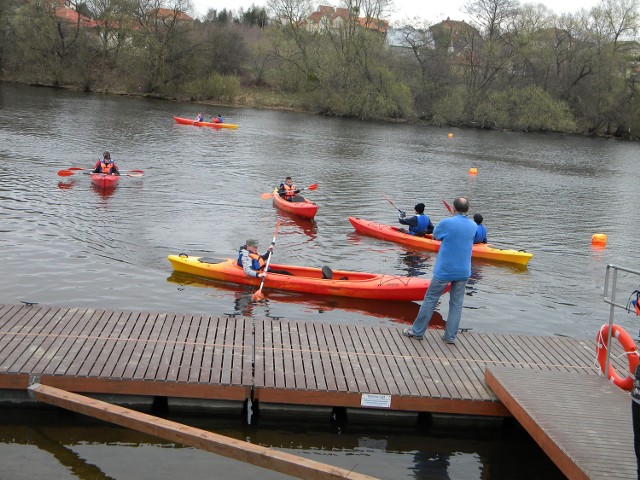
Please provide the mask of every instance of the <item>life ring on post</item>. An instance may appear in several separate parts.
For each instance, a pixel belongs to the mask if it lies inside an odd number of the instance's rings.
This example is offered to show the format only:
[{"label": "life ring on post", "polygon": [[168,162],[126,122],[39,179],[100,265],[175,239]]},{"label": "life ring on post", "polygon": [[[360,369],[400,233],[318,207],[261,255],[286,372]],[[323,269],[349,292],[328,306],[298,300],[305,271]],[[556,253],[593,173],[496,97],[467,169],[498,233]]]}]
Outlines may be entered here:
[{"label": "life ring on post", "polygon": [[[613,324],[611,337],[618,340],[626,353],[629,365],[629,373],[626,378],[623,378],[616,373],[610,361],[607,377],[617,386],[627,391],[632,391],[635,371],[639,362],[638,351],[635,342],[627,332],[620,326]],[[596,338],[596,350],[597,360],[600,366],[601,371],[604,375],[608,345],[609,324],[605,324],[601,328]]]}]

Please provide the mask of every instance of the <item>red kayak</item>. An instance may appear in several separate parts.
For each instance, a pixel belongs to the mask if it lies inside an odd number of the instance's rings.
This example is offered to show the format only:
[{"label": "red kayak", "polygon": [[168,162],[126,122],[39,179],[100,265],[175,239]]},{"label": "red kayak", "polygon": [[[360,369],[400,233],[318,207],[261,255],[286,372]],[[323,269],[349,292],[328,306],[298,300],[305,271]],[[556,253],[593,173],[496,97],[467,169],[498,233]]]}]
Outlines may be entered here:
[{"label": "red kayak", "polygon": [[114,188],[117,184],[120,178],[120,175],[109,175],[101,173],[91,173],[91,180],[94,185],[99,188],[104,189]]},{"label": "red kayak", "polygon": [[298,195],[293,196],[294,201],[287,201],[278,194],[276,189],[273,193],[273,202],[275,206],[286,212],[306,218],[313,219],[317,212],[318,207],[315,203]]},{"label": "red kayak", "polygon": [[238,128],[237,124],[220,123],[208,122],[196,122],[190,119],[173,116],[174,120],[179,124],[190,125],[201,127],[225,128],[234,129]]}]

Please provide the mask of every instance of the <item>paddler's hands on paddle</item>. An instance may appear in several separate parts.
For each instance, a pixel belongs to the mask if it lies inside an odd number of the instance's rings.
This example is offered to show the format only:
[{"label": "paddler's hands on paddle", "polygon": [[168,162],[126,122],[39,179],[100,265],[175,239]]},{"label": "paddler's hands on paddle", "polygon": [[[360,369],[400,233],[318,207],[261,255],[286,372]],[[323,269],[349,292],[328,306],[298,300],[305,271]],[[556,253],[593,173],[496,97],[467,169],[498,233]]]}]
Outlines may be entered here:
[{"label": "paddler's hands on paddle", "polygon": [[406,217],[406,213],[404,211],[400,210],[399,213],[399,218],[404,218]]}]

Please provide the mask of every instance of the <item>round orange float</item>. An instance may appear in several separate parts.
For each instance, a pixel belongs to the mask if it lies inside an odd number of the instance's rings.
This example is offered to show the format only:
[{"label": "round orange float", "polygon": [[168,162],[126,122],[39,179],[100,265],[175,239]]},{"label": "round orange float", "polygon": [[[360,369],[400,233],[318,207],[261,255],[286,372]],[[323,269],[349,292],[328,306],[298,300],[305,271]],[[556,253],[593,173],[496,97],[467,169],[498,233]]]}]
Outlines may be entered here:
[{"label": "round orange float", "polygon": [[469,174],[472,175],[477,175],[477,168],[473,167],[469,169]]},{"label": "round orange float", "polygon": [[594,247],[598,247],[603,248],[606,246],[607,242],[607,234],[597,233],[592,235],[592,237],[591,242]]},{"label": "round orange float", "polygon": [[[636,344],[629,334],[621,327],[616,324],[612,325],[611,338],[615,338],[619,341],[627,356],[629,367],[629,372],[624,379],[616,373],[610,362],[606,379],[610,379],[614,384],[623,389],[629,391],[633,388],[635,370],[639,363],[639,359]],[[596,337],[596,350],[597,360],[600,366],[601,372],[604,374],[607,352],[609,348],[608,339],[609,329],[609,325],[605,324],[601,328]]]}]

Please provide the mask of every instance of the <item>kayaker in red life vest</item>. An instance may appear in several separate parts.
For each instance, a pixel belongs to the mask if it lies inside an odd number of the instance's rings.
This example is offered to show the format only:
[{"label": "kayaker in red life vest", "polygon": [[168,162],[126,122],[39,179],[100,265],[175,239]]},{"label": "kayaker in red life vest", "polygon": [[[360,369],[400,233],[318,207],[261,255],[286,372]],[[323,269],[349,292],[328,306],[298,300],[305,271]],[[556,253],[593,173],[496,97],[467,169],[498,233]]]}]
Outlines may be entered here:
[{"label": "kayaker in red life vest", "polygon": [[223,123],[223,118],[222,116],[218,114],[217,117],[211,117],[211,121],[214,123]]},{"label": "kayaker in red life vest", "polygon": [[106,150],[103,154],[103,160],[98,160],[94,166],[93,173],[102,173],[110,175],[121,175],[115,163],[111,160],[110,153]]},{"label": "kayaker in red life vest", "polygon": [[258,241],[254,239],[248,239],[245,244],[239,250],[237,264],[242,267],[246,275],[251,277],[260,278],[264,277],[266,274],[264,270],[269,253],[273,251],[273,245],[270,245],[267,251],[262,255],[258,255]]},{"label": "kayaker in red life vest", "polygon": [[286,177],[285,182],[281,183],[278,189],[278,194],[283,198],[288,201],[293,201],[293,197],[298,194],[299,194],[301,190],[296,188],[292,181],[292,177]]},{"label": "kayaker in red life vest", "polygon": [[408,232],[404,229],[400,229],[405,233],[416,236],[423,236],[426,234],[430,234],[434,231],[434,226],[427,215],[423,213],[426,206],[422,203],[417,203],[414,208],[416,215],[406,218],[406,213],[401,210],[399,217],[399,223],[409,226]]}]

